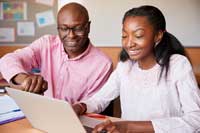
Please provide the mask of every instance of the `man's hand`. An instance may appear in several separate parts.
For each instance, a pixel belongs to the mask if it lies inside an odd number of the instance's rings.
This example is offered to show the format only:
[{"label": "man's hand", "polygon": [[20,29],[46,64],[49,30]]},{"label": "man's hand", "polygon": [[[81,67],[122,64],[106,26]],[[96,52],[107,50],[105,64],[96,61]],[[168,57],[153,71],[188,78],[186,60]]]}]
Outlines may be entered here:
[{"label": "man's hand", "polygon": [[23,73],[19,73],[21,74],[17,74],[14,78],[13,76],[12,82],[14,83],[11,83],[11,87],[26,91],[35,93],[39,94],[43,94],[47,89],[48,85],[47,86],[47,81],[44,80],[42,76],[37,74],[38,75],[32,75]]}]

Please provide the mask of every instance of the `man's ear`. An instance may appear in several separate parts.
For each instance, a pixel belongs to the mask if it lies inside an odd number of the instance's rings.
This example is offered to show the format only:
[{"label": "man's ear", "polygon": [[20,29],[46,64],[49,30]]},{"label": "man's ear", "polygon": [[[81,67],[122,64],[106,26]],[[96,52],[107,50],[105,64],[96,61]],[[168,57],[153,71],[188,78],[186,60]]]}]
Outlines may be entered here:
[{"label": "man's ear", "polygon": [[154,42],[158,44],[162,39],[163,37],[164,32],[160,30],[161,31],[158,31],[154,39]]},{"label": "man's ear", "polygon": [[88,31],[88,35],[90,32],[90,27],[91,21],[89,21],[88,24],[88,30],[87,28]]}]

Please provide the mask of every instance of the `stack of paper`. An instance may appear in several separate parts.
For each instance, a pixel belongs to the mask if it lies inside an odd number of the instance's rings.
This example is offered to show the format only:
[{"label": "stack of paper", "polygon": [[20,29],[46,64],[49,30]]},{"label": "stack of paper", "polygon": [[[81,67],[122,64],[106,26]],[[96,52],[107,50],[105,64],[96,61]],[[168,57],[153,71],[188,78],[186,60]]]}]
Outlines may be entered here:
[{"label": "stack of paper", "polygon": [[23,113],[16,104],[14,100],[10,97],[7,95],[2,95],[4,96],[0,96],[0,124],[4,124],[10,122],[20,119],[24,118],[25,117]]}]

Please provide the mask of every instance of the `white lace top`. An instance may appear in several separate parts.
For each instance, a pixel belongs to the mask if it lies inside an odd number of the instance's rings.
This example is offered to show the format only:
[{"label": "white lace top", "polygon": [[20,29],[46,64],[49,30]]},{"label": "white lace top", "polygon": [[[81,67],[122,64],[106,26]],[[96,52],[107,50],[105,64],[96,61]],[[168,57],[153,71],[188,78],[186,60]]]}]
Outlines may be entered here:
[{"label": "white lace top", "polygon": [[191,65],[186,57],[180,55],[174,54],[170,59],[170,66],[167,79],[165,77],[165,71],[159,82],[159,76],[161,67],[157,63],[153,68],[146,70],[140,69],[137,62],[129,61],[123,62],[119,62],[117,67],[107,82],[99,92],[94,95],[86,101],[84,101],[87,105],[87,112],[101,112],[109,103],[112,100],[120,95],[122,115],[122,119],[137,121],[151,120],[153,124],[154,129],[156,133],[191,133],[200,131],[200,92],[195,78],[192,69]]}]

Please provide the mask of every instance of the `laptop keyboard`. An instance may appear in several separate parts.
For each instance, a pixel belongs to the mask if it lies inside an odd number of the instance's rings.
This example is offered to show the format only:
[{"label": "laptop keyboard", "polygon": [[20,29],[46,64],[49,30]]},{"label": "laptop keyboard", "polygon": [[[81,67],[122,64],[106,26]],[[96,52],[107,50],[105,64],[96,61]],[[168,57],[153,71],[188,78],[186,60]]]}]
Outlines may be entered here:
[{"label": "laptop keyboard", "polygon": [[87,133],[92,133],[93,129],[93,128],[86,126],[84,126],[85,129]]}]

